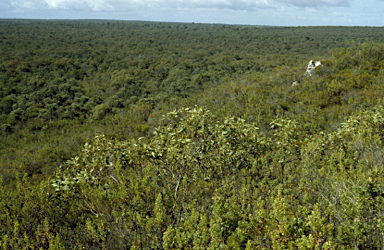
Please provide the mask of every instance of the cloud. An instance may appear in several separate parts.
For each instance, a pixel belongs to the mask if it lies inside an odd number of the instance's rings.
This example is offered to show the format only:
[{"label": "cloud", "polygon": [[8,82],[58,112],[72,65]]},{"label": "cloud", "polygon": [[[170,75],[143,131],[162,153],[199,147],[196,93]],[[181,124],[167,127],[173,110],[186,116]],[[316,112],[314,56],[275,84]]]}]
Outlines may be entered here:
[{"label": "cloud", "polygon": [[253,11],[258,9],[273,8],[277,8],[287,6],[294,6],[300,8],[319,8],[328,6],[337,7],[345,7],[349,6],[349,0],[208,0],[210,1],[204,0],[5,0],[1,0],[2,4],[0,4],[3,7],[7,6],[16,9],[32,9],[44,7],[50,9],[73,10],[79,11],[80,10],[97,12],[104,11],[131,11],[139,8],[143,10],[147,8],[154,9],[160,8],[165,9],[221,9],[236,10]]},{"label": "cloud", "polygon": [[208,8],[221,9],[244,10],[253,10],[259,8],[265,8],[271,6],[268,0],[213,0],[209,1],[203,0],[168,0],[167,7],[174,6],[182,7],[197,8]]},{"label": "cloud", "polygon": [[311,8],[330,7],[350,7],[350,0],[274,0],[282,4],[287,4],[302,8]]},{"label": "cloud", "polygon": [[44,0],[44,1],[48,6],[49,8],[54,9],[76,10],[83,10],[102,11],[106,11],[115,10],[114,6],[109,3],[112,1],[104,0]]},{"label": "cloud", "polygon": [[6,2],[4,3],[7,4],[8,2],[8,8],[14,9],[17,10],[30,9],[34,10],[42,7],[42,5],[41,1],[31,0],[12,0],[14,1]]}]

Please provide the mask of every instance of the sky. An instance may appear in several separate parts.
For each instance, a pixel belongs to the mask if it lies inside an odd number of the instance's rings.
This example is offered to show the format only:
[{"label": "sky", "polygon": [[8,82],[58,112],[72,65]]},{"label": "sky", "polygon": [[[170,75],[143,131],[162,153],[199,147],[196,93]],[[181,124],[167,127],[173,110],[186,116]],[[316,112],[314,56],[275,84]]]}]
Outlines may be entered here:
[{"label": "sky", "polygon": [[96,19],[129,20],[181,22],[237,24],[254,25],[289,26],[384,26],[384,0],[0,0],[0,18],[45,19]]}]

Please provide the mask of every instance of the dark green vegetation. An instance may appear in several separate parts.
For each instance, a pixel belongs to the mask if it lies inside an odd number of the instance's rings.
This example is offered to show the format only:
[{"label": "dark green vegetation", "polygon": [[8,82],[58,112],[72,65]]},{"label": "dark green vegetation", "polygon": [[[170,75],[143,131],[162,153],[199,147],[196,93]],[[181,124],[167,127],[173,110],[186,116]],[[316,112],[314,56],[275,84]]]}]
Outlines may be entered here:
[{"label": "dark green vegetation", "polygon": [[[384,247],[384,173],[383,166],[384,112],[382,95],[384,88],[384,28],[307,27],[292,28],[106,21],[15,21],[1,20],[0,25],[0,122],[1,126],[0,163],[0,249],[220,249],[378,249]],[[323,64],[311,78],[303,75],[310,59],[321,60]],[[292,81],[299,81],[299,86],[291,87]]]}]

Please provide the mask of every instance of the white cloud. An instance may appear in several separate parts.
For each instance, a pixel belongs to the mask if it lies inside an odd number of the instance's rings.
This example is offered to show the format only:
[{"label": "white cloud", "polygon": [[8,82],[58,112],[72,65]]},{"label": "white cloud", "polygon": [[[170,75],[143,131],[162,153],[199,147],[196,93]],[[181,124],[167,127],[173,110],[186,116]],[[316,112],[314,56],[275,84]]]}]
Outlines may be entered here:
[{"label": "white cloud", "polygon": [[67,9],[76,10],[89,10],[89,9],[93,11],[103,11],[114,10],[114,6],[109,3],[111,1],[105,0],[44,0],[45,2],[49,7],[49,8],[56,9],[64,9],[69,10]]},{"label": "white cloud", "polygon": [[333,7],[349,7],[350,5],[350,0],[274,0],[283,4],[287,4],[299,7],[306,8],[311,8],[328,7],[326,6]]},{"label": "white cloud", "polygon": [[[126,11],[152,9],[166,9],[170,10],[175,9],[218,9],[241,10],[253,10],[260,8],[273,7],[267,0],[213,0],[209,1],[205,0],[42,0],[48,7],[52,9],[75,10],[109,11],[116,11],[121,12]],[[19,1],[26,2],[27,0],[18,0]],[[40,0],[29,0],[27,1],[38,1]]]},{"label": "white cloud", "polygon": [[32,18],[55,19],[110,19],[188,22],[270,25],[295,26],[302,25],[345,25],[380,26],[384,25],[381,11],[384,7],[384,0],[368,0],[364,1],[358,0],[0,0],[0,18]]},{"label": "white cloud", "polygon": [[258,9],[271,8],[275,8],[283,6],[295,6],[301,8],[305,8],[309,7],[318,8],[328,6],[337,6],[344,7],[349,6],[349,0],[2,0],[0,5],[11,6],[14,8],[31,9],[43,6],[43,5],[52,9],[72,10],[101,11],[123,11],[132,10],[136,8],[144,8],[187,9],[218,9],[243,10],[252,11]]},{"label": "white cloud", "polygon": [[104,2],[108,2],[112,5],[116,4],[121,6],[128,5],[134,5],[146,7],[150,8],[152,7],[159,8],[208,8],[221,9],[244,10],[252,10],[260,8],[272,8],[282,6],[293,6],[305,8],[310,7],[314,7],[316,8],[329,6],[336,7],[346,7],[350,6],[350,0],[208,0],[140,0],[104,0]]},{"label": "white cloud", "polygon": [[[41,8],[42,6],[42,5],[41,1],[31,0],[13,0],[9,2],[8,3],[8,7],[16,10],[21,11],[24,9],[32,9],[32,10]],[[7,2],[4,3],[7,4]]]},{"label": "white cloud", "polygon": [[213,0],[209,1],[203,0],[167,0],[167,8],[174,6],[182,7],[199,8],[209,8],[222,9],[245,10],[252,10],[258,8],[263,8],[272,6],[267,0]]}]

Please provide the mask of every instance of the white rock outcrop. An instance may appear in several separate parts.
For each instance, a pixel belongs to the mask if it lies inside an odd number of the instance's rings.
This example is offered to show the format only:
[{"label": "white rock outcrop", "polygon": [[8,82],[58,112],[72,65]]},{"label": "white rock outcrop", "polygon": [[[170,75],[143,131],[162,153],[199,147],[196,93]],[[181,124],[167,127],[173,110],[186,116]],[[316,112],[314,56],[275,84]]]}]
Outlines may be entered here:
[{"label": "white rock outcrop", "polygon": [[307,75],[312,76],[313,74],[313,70],[319,66],[322,65],[320,61],[313,62],[315,61],[311,60],[308,65],[307,69],[304,75]]},{"label": "white rock outcrop", "polygon": [[[321,65],[322,65],[320,61],[316,61],[316,62],[312,60],[309,63],[305,73],[304,72],[304,76],[312,76],[314,73],[314,69]],[[294,87],[299,85],[299,82],[298,81],[294,81],[291,86]]]}]

